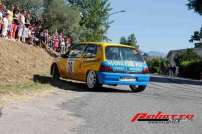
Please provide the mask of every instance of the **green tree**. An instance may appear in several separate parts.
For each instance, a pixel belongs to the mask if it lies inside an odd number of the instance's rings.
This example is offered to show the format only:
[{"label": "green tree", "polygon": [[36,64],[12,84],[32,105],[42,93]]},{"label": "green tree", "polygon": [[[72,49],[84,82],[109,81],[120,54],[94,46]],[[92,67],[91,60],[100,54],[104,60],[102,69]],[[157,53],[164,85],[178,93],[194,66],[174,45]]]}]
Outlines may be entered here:
[{"label": "green tree", "polygon": [[74,40],[80,40],[81,33],[82,29],[79,24],[80,20],[80,13],[78,8],[74,7],[70,7],[70,6],[66,4],[64,0],[47,0],[49,1],[45,2],[43,16],[43,28],[45,28],[49,29],[51,33],[53,33],[57,30],[59,32],[63,32],[66,34],[71,34],[73,37],[74,35]]},{"label": "green tree", "polygon": [[188,4],[186,5],[190,8],[188,9],[193,9],[193,10],[201,15],[202,15],[202,0],[188,0]]},{"label": "green tree", "polygon": [[[194,10],[196,12],[200,15],[202,15],[202,0],[188,0],[188,4],[187,5],[190,10]],[[189,41],[193,43],[193,42],[197,42],[195,43],[194,44],[197,49],[198,47],[202,47],[202,41],[201,43],[202,37],[202,26],[200,31],[195,31],[193,36],[192,34],[190,41],[189,39]]]},{"label": "green tree", "polygon": [[202,26],[200,31],[195,31],[193,35],[192,35],[190,40],[189,41],[193,43],[194,41],[195,48],[201,48],[202,46]]},{"label": "green tree", "polygon": [[191,62],[195,61],[199,61],[202,59],[191,49],[187,49],[187,50],[183,52],[176,55],[174,59],[177,65],[180,65],[184,62],[188,62],[186,61]]},{"label": "green tree", "polygon": [[120,40],[120,44],[127,44],[127,40],[123,35]]},{"label": "green tree", "polygon": [[43,0],[16,0],[18,1],[14,0],[2,0],[2,2],[6,5],[8,9],[11,9],[13,5],[17,5],[20,9],[24,9],[30,11],[32,13],[32,17],[37,18],[39,18],[42,12],[43,8]]},{"label": "green tree", "polygon": [[131,46],[138,48],[137,41],[135,35],[136,34],[132,34],[130,35],[129,35],[127,39],[124,37],[124,36],[120,38],[120,43],[123,44]]},{"label": "green tree", "polygon": [[73,6],[79,7],[81,14],[81,18],[80,25],[85,28],[85,34],[84,34],[86,41],[101,41],[108,40],[106,34],[109,28],[111,23],[109,20],[110,12],[112,9],[108,0],[66,0]]},{"label": "green tree", "polygon": [[129,35],[127,43],[127,45],[132,46],[137,48],[138,47],[137,42],[135,35],[136,34],[133,34]]}]

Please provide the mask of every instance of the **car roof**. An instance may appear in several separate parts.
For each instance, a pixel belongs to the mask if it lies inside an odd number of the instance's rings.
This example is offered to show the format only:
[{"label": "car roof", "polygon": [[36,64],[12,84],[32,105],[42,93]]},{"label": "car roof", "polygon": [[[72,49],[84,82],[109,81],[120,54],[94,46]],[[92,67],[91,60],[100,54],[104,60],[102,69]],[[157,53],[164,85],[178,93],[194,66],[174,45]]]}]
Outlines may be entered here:
[{"label": "car roof", "polygon": [[137,49],[134,47],[130,46],[116,43],[112,43],[102,42],[82,42],[79,44],[89,45],[93,45],[91,44],[105,46],[105,47],[110,46],[116,46],[125,47]]}]

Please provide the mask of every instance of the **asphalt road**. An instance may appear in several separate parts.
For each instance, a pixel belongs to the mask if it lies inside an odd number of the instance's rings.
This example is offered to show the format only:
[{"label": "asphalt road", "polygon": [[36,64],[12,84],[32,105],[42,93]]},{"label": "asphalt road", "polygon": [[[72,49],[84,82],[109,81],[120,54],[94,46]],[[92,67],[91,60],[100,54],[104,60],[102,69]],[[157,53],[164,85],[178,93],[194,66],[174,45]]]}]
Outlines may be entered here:
[{"label": "asphalt road", "polygon": [[[9,134],[78,134],[201,134],[202,130],[202,85],[199,81],[195,81],[179,79],[172,79],[164,77],[160,77],[156,76],[152,78],[151,83],[147,89],[143,92],[133,94],[127,86],[111,87],[107,87],[93,91],[89,91],[84,84],[64,81],[56,82],[47,77],[41,76],[37,76],[34,81],[46,84],[48,83],[57,89],[54,93],[49,96],[36,98],[23,104],[12,104],[9,106],[2,109],[2,115],[0,118],[0,133]],[[175,124],[150,124],[147,122],[139,122],[133,123],[129,120],[136,114],[140,112],[147,112],[150,114],[154,114],[160,111],[169,114],[184,114],[188,113],[194,114],[194,119],[191,121],[185,121]]]},{"label": "asphalt road", "polygon": [[[202,86],[200,82],[194,81],[185,80],[177,79],[171,79],[163,77],[153,77],[150,85],[144,92],[140,93],[134,93],[128,92],[130,88],[123,86],[116,87],[120,90],[104,88],[103,90],[89,93],[87,96],[74,101],[73,103],[67,103],[64,107],[68,108],[71,107],[71,111],[75,112],[75,115],[85,120],[85,124],[81,124],[77,132],[79,134],[201,134],[202,130]],[[191,113],[195,115],[193,121],[183,121],[179,123],[175,124],[150,124],[147,122],[143,122],[131,123],[130,120],[136,113],[143,112],[147,112],[150,114],[154,114],[159,111],[170,114],[182,114]]]}]

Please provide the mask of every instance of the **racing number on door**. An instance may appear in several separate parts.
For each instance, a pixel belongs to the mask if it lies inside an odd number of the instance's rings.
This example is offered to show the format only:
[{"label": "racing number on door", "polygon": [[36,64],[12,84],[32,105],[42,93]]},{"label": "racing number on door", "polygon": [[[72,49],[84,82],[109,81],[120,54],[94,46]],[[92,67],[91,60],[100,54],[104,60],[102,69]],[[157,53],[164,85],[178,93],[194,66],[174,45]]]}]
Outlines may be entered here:
[{"label": "racing number on door", "polygon": [[67,72],[69,73],[73,73],[74,71],[74,61],[67,61]]}]

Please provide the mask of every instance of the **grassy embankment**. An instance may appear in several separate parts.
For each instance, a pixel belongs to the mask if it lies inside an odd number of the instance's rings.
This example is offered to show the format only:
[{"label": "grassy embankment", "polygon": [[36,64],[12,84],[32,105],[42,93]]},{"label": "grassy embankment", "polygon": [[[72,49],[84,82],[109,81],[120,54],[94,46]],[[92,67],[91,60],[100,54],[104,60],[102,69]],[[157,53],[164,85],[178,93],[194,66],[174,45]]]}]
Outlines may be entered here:
[{"label": "grassy embankment", "polygon": [[52,89],[51,85],[45,84],[34,83],[33,80],[33,76],[38,74],[41,75],[48,75],[49,70],[52,59],[50,55],[42,49],[25,44],[20,43],[6,40],[4,39],[0,39],[0,104],[4,103],[10,100],[20,99],[23,98],[28,97],[49,91]]}]

